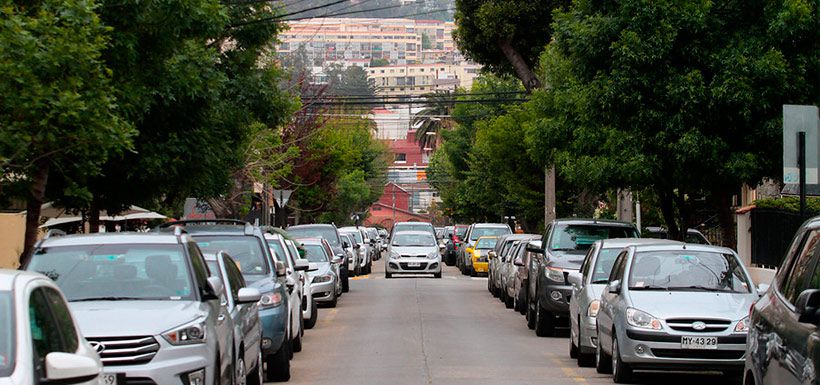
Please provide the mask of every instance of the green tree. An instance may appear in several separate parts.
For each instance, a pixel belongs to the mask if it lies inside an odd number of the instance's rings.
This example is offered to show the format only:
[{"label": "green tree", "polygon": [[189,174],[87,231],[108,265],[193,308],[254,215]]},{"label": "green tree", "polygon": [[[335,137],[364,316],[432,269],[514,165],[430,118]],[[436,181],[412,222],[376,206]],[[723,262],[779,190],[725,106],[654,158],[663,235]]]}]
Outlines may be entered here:
[{"label": "green tree", "polygon": [[328,78],[328,85],[327,94],[331,96],[356,96],[373,97],[375,94],[375,87],[372,80],[368,76],[366,70],[358,66],[351,66],[344,68],[338,64],[333,64],[325,69],[326,74]]},{"label": "green tree", "polygon": [[672,235],[680,238],[687,227],[694,225],[693,205],[695,198],[705,197],[717,211],[725,234],[732,232],[730,198],[744,181],[754,185],[762,176],[779,174],[781,138],[781,104],[817,104],[818,96],[817,2],[802,0],[781,1],[723,2],[671,0],[659,1],[628,0],[624,1],[576,1],[570,10],[556,13],[554,40],[542,58],[545,80],[551,87],[540,92],[532,103],[543,116],[533,124],[529,140],[541,158],[554,157],[562,173],[576,183],[612,187],[651,188],[658,196],[665,222]]},{"label": "green tree", "polygon": [[100,56],[107,42],[106,30],[95,13],[93,2],[69,0],[49,0],[30,2],[3,0],[0,9],[0,93],[2,100],[0,107],[0,185],[10,183],[20,190],[27,203],[26,229],[21,264],[25,263],[35,242],[40,218],[40,207],[44,202],[50,174],[69,173],[86,176],[99,172],[99,166],[112,154],[128,149],[134,131],[120,117],[110,75]]}]

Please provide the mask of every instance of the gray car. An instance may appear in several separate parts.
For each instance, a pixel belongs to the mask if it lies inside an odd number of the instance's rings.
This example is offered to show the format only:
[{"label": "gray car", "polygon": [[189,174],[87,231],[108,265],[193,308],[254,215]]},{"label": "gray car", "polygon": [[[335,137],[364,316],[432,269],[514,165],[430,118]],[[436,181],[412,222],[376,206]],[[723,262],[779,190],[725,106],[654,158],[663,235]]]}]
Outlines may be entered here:
[{"label": "gray car", "polygon": [[395,274],[433,274],[435,278],[441,278],[441,256],[439,252],[439,248],[434,235],[427,231],[404,231],[400,232],[395,232],[391,238],[391,242],[388,248],[388,257],[385,262],[385,278],[391,278]]},{"label": "gray car", "polygon": [[501,298],[501,268],[509,252],[511,252],[516,242],[524,239],[530,235],[524,234],[511,234],[500,236],[495,248],[490,252],[488,254],[489,261],[488,284],[488,289],[493,295],[493,296]]},{"label": "gray car", "polygon": [[342,263],[342,259],[337,256],[333,256],[333,252],[326,240],[320,239],[300,239],[301,247],[305,252],[305,257],[309,262],[309,281],[310,287],[314,300],[319,304],[327,305],[334,308],[337,304],[339,295],[341,294],[341,282],[339,276],[339,272],[338,265]]},{"label": "gray car", "polygon": [[508,225],[499,223],[478,223],[470,226],[457,253],[457,264],[463,275],[475,275],[472,265],[472,260],[473,246],[478,238],[484,236],[495,236],[497,237],[513,233]]},{"label": "gray car", "polygon": [[690,244],[671,245],[644,245],[627,247],[616,257],[608,283],[601,296],[597,322],[596,366],[599,373],[612,373],[615,383],[626,383],[633,380],[633,370],[721,370],[731,374],[739,374],[743,368],[747,337],[749,308],[759,297],[743,264],[730,248]]},{"label": "gray car", "polygon": [[600,297],[608,281],[614,263],[617,256],[624,248],[633,245],[666,244],[672,244],[676,242],[657,239],[648,239],[630,238],[620,239],[614,239],[600,240],[593,243],[582,264],[579,272],[569,273],[568,280],[572,286],[572,294],[569,301],[570,321],[570,357],[577,359],[578,366],[585,367],[594,365],[595,353],[597,337],[596,332],[596,319],[600,306]]}]

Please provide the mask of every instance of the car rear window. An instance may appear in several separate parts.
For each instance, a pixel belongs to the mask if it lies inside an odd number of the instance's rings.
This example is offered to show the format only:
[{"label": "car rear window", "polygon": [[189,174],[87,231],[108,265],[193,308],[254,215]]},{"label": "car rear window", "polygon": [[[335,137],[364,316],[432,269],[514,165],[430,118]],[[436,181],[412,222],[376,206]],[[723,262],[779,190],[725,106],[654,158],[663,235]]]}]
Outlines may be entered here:
[{"label": "car rear window", "polygon": [[550,241],[550,250],[555,251],[579,251],[588,250],[595,241],[613,238],[638,238],[638,233],[634,228],[623,226],[589,225],[557,225]]},{"label": "car rear window", "polygon": [[409,223],[400,223],[395,226],[393,230],[394,234],[401,231],[425,231],[435,233],[435,231],[432,225],[424,223],[413,224]]},{"label": "car rear window", "polygon": [[470,236],[470,240],[474,241],[481,237],[486,236],[499,236],[509,234],[511,234],[511,231],[509,227],[503,226],[505,227],[477,227],[473,229]]},{"label": "car rear window", "polygon": [[605,248],[600,250],[592,271],[591,283],[598,284],[607,283],[614,264],[615,260],[622,249],[620,248]]},{"label": "car rear window", "polygon": [[291,227],[287,229],[289,235],[294,238],[321,238],[327,240],[331,245],[336,246],[340,245],[340,241],[336,229],[329,226],[307,226],[305,227]]},{"label": "car rear window", "polygon": [[468,227],[458,227],[455,229],[455,233],[457,237],[462,238],[465,236],[467,231]]},{"label": "car rear window", "polygon": [[240,267],[241,272],[248,282],[255,282],[271,272],[264,251],[263,246],[258,238],[253,236],[209,235],[198,235],[194,234],[193,236],[197,244],[203,253],[216,254],[220,251],[224,251],[234,259]]},{"label": "car rear window", "polygon": [[476,248],[479,249],[490,249],[494,248],[496,244],[498,239],[496,238],[482,238],[477,241]]},{"label": "car rear window", "polygon": [[309,260],[309,262],[329,262],[328,256],[326,254],[322,245],[314,244],[303,244],[302,248],[305,250],[305,258]]},{"label": "car rear window", "polygon": [[14,344],[16,340],[15,331],[15,326],[11,292],[7,291],[0,291],[0,377],[9,377],[14,368],[15,346]]}]

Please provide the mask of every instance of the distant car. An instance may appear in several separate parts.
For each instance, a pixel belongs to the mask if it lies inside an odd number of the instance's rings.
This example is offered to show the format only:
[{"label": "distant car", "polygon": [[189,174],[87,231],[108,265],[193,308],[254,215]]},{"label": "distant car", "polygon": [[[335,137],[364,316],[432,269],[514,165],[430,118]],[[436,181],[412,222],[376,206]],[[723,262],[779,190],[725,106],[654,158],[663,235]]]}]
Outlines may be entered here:
[{"label": "distant car", "polygon": [[400,231],[393,234],[388,250],[388,257],[385,262],[385,278],[392,278],[394,274],[432,274],[436,278],[441,278],[441,258],[435,236],[428,231]]},{"label": "distant car", "polygon": [[778,272],[768,289],[766,284],[759,284],[759,290],[766,292],[751,309],[749,324],[749,338],[747,342],[743,385],[781,385],[818,384],[820,380],[820,304],[820,242],[820,217],[815,217],[805,222],[797,232]]},{"label": "distant car", "polygon": [[429,232],[436,240],[436,232],[434,227],[431,223],[427,222],[415,222],[411,221],[409,222],[399,222],[394,225],[391,232],[391,237],[400,232],[407,231],[424,231]]},{"label": "distant car", "polygon": [[457,263],[463,275],[474,275],[472,263],[473,247],[478,238],[484,236],[494,236],[496,237],[513,233],[508,224],[494,223],[478,223],[470,226],[465,234],[464,241],[459,247]]},{"label": "distant car", "polygon": [[219,278],[211,277],[199,248],[188,234],[176,233],[112,233],[50,237],[39,243],[25,269],[43,273],[54,280],[70,303],[71,311],[86,338],[99,352],[103,366],[102,383],[127,383],[131,381],[150,381],[157,384],[169,384],[181,382],[211,384],[232,382],[234,378],[232,340],[233,335],[229,323],[221,322],[222,308],[219,294],[224,286]]},{"label": "distant car", "polygon": [[376,261],[381,259],[381,255],[386,249],[386,239],[388,235],[387,231],[383,229],[378,229],[374,227],[367,227],[365,228],[367,236],[365,240],[369,245],[371,253],[371,261]]},{"label": "distant car", "polygon": [[295,238],[321,238],[326,240],[330,246],[333,252],[331,257],[338,257],[342,259],[342,262],[339,266],[339,277],[341,281],[342,292],[349,292],[349,273],[347,264],[346,255],[340,235],[336,226],[332,224],[307,224],[303,225],[291,226],[287,228],[288,234]]},{"label": "distant car", "polygon": [[479,274],[486,274],[488,271],[488,254],[495,246],[499,238],[495,236],[484,236],[478,238],[473,248],[473,255],[471,256],[473,269],[472,268],[471,273],[474,277]]},{"label": "distant car", "polygon": [[625,238],[627,239],[613,239],[599,240],[593,243],[582,264],[579,272],[569,273],[568,280],[572,286],[572,292],[569,303],[570,321],[570,357],[576,359],[578,366],[585,367],[594,365],[595,353],[597,337],[596,332],[596,318],[600,308],[600,297],[606,285],[609,281],[609,277],[616,258],[624,248],[633,245],[662,244],[675,242],[656,239]]},{"label": "distant car", "polygon": [[317,303],[333,307],[337,305],[339,295],[341,295],[342,288],[339,277],[339,265],[343,263],[343,259],[335,255],[327,241],[319,238],[308,238],[297,240],[301,243],[301,247],[305,252],[305,258],[310,262],[309,277],[310,287],[314,299]]},{"label": "distant car", "polygon": [[318,317],[318,313],[316,301],[314,299],[310,284],[310,279],[309,272],[311,271],[308,259],[305,259],[304,250],[300,250],[296,243],[296,241],[291,239],[286,239],[286,243],[291,254],[295,256],[299,264],[308,263],[308,269],[300,272],[303,283],[304,299],[302,309],[302,316],[305,329],[312,329],[316,324]]},{"label": "distant car", "polygon": [[291,350],[299,353],[302,349],[302,339],[304,332],[304,323],[302,315],[302,311],[306,300],[305,296],[306,276],[306,272],[309,266],[307,261],[299,258],[299,255],[294,255],[288,247],[283,230],[272,228],[268,228],[264,235],[267,242],[276,261],[283,263],[286,271],[285,278],[289,319],[288,336],[291,343]]},{"label": "distant car", "polygon": [[100,377],[103,366],[97,353],[84,338],[69,310],[65,298],[52,280],[40,274],[21,271],[0,269],[0,384],[31,385],[46,383],[84,384],[91,385],[102,384]]},{"label": "distant car", "polygon": [[635,370],[670,370],[721,371],[730,376],[740,374],[743,368],[746,343],[749,326],[748,310],[759,297],[742,262],[731,249],[697,244],[665,244],[661,245],[633,245],[626,248],[616,257],[608,283],[601,296],[597,322],[596,367],[599,373],[612,373],[615,383],[627,383],[633,380]]},{"label": "distant car", "polygon": [[373,258],[378,252],[379,240],[376,232],[376,239],[371,240],[368,236],[373,236],[363,227],[344,227],[339,229],[341,234],[347,234],[352,235],[353,239],[351,244],[355,250],[358,261],[357,269],[359,273],[357,274],[369,274],[372,269],[372,264]]},{"label": "distant car", "polygon": [[633,224],[624,222],[605,220],[568,218],[570,219],[558,219],[547,225],[541,239],[541,247],[530,261],[529,271],[532,278],[529,282],[527,317],[528,323],[533,323],[537,336],[553,336],[556,326],[568,325],[569,317],[569,299],[573,290],[567,279],[568,275],[578,271],[586,253],[594,242],[601,239],[618,238],[638,238],[638,232]]},{"label": "distant car", "polygon": [[501,297],[501,277],[502,275],[500,271],[508,253],[511,252],[515,242],[531,238],[530,234],[508,234],[499,236],[499,240],[493,250],[488,253],[489,260],[488,269],[488,290],[496,297]]},{"label": "distant car", "polygon": [[204,256],[212,277],[220,278],[223,284],[223,289],[219,294],[223,309],[224,319],[229,322],[232,336],[233,362],[233,371],[234,375],[232,379],[234,383],[246,383],[263,384],[263,365],[261,345],[262,334],[257,302],[261,299],[261,294],[258,289],[248,288],[236,262],[226,252],[219,252],[215,254],[205,254]]},{"label": "distant car", "polygon": [[518,266],[514,265],[516,260],[521,261],[526,253],[526,246],[530,243],[526,239],[515,242],[510,252],[507,253],[506,257],[500,267],[501,282],[500,285],[502,291],[500,299],[504,302],[506,307],[510,309],[514,309],[516,300],[515,289],[515,278]]},{"label": "distant car", "polygon": [[[654,227],[650,226],[643,229],[641,233],[641,237],[645,238],[668,239],[668,233],[666,229],[659,227]],[[696,229],[689,228],[687,232],[685,239],[685,243],[690,243],[703,244],[707,245],[711,244],[705,236],[705,235]]]},{"label": "distant car", "polygon": [[346,256],[345,260],[347,261],[348,272],[353,276],[363,275],[363,268],[361,264],[364,259],[360,254],[361,247],[355,240],[352,234],[343,232],[339,232],[342,239]]}]

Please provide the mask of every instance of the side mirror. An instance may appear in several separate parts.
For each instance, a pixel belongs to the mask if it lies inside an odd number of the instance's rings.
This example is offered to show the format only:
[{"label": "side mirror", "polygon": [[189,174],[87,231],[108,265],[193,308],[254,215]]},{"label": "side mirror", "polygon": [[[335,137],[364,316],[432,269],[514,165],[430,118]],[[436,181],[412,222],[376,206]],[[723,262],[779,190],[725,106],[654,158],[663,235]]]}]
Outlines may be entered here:
[{"label": "side mirror", "polygon": [[795,304],[796,311],[799,316],[798,322],[813,324],[817,325],[820,320],[820,289],[809,289],[800,293]]},{"label": "side mirror", "polygon": [[308,271],[310,266],[309,260],[300,258],[296,260],[294,266],[294,270],[299,271]]},{"label": "side mirror", "polygon": [[258,302],[261,298],[261,294],[259,290],[255,288],[241,288],[238,293],[238,303],[243,304],[254,303]]},{"label": "side mirror", "polygon": [[356,244],[354,247],[354,249],[358,249],[357,250],[361,248],[361,245],[360,244]]},{"label": "side mirror", "polygon": [[318,263],[309,263],[309,266],[307,270],[309,272],[317,271],[319,268],[319,267]]},{"label": "side mirror", "polygon": [[285,276],[287,273],[285,265],[283,262],[278,261],[275,263],[275,267],[276,275],[279,277]]},{"label": "side mirror", "polygon": [[607,286],[607,291],[610,293],[615,294],[619,294],[621,287],[621,283],[619,280],[615,280],[610,282]]},{"label": "side mirror", "polygon": [[439,251],[444,251],[446,248],[447,247],[443,244],[439,244],[438,249],[439,247]]},{"label": "side mirror", "polygon": [[208,284],[210,287],[212,291],[217,297],[223,292],[224,288],[224,286],[220,278],[216,277],[208,277],[207,280]]},{"label": "side mirror", "polygon": [[759,295],[762,296],[767,292],[770,286],[770,284],[764,283],[759,283],[756,288],[758,292]]},{"label": "side mirror", "polygon": [[583,277],[580,272],[570,272],[567,277],[568,282],[573,286],[580,288],[582,286],[583,278]]},{"label": "side mirror", "polygon": [[497,253],[493,250],[488,252],[488,259],[493,259],[497,258]]},{"label": "side mirror", "polygon": [[388,248],[387,244],[385,244],[381,246],[381,251],[386,251]]},{"label": "side mirror", "polygon": [[538,245],[532,243],[528,243],[526,246],[526,251],[533,253],[539,254],[543,254],[544,252],[543,248]]},{"label": "side mirror", "polygon": [[47,382],[51,383],[68,384],[78,384],[92,381],[96,379],[102,370],[102,365],[95,360],[91,358],[75,354],[58,352],[54,352],[47,354],[45,361],[45,370]]},{"label": "side mirror", "polygon": [[343,260],[341,257],[337,256],[336,256],[332,258],[331,262],[334,264],[341,264]]},{"label": "side mirror", "polygon": [[519,258],[515,258],[513,261],[513,264],[516,266],[524,266],[523,260]]},{"label": "side mirror", "polygon": [[350,246],[350,244],[349,243],[345,241],[344,243],[343,241],[343,247],[345,248],[349,248]]}]

